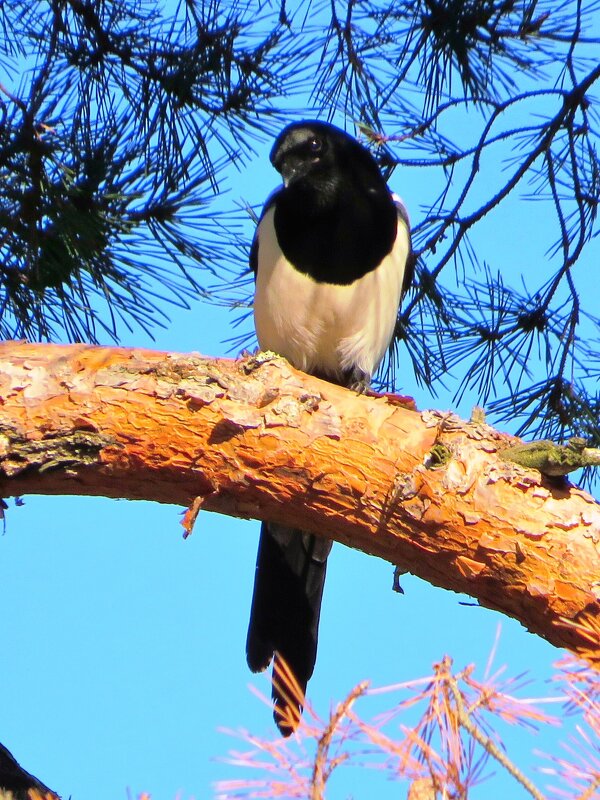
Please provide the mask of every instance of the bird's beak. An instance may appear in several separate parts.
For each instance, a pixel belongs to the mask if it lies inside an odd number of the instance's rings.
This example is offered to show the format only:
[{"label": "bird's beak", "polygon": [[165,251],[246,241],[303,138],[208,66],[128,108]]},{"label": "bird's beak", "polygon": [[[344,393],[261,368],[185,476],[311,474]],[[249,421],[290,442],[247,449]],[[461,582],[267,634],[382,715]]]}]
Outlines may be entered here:
[{"label": "bird's beak", "polygon": [[287,187],[293,180],[298,174],[297,166],[292,163],[289,160],[282,162],[280,172],[282,176],[284,184]]}]

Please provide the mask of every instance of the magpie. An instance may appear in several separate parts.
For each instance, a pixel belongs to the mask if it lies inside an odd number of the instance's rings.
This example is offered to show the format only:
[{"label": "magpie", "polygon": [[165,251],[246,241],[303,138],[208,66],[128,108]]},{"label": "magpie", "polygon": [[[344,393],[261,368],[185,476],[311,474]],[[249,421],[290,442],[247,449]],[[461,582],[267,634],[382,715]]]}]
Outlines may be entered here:
[{"label": "magpie", "polygon": [[[276,138],[269,159],[284,181],[267,199],[257,226],[250,253],[250,264],[255,276],[254,319],[259,347],[282,354],[293,366],[305,372],[359,391],[365,391],[392,340],[401,298],[412,280],[412,256],[408,215],[400,200],[391,194],[372,154],[352,136],[332,125],[318,120],[289,124]],[[253,672],[265,670],[274,658],[272,694],[275,720],[283,736],[291,735],[299,723],[306,687],[315,666],[321,601],[331,540],[282,525],[264,522],[261,529],[246,650],[248,665]],[[296,691],[290,689],[289,668],[295,680]]]}]

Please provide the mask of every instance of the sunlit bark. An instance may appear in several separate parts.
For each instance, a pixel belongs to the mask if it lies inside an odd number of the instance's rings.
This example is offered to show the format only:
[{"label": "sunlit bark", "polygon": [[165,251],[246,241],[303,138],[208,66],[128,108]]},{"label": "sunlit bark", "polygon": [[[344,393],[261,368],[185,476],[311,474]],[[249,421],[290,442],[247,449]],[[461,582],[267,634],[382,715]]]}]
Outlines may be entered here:
[{"label": "sunlit bark", "polygon": [[469,424],[448,413],[414,411],[387,397],[365,397],[295,371],[283,360],[266,355],[236,361],[133,349],[7,343],[0,346],[0,496],[30,494],[76,494],[151,500],[191,506],[190,521],[200,508],[240,517],[272,520],[327,534],[339,541],[385,559],[437,585],[474,596],[483,605],[507,613],[556,645],[586,650],[586,635],[564,621],[579,622],[598,615],[600,587],[600,507],[591,496],[566,482],[558,482],[504,460],[501,452],[515,440],[481,422]]}]

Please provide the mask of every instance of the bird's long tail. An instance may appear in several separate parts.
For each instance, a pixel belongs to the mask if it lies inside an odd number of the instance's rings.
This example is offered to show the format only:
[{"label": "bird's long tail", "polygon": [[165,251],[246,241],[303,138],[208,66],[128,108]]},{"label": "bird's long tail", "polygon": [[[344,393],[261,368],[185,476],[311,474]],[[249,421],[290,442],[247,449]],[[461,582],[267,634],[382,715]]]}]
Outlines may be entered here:
[{"label": "bird's long tail", "polygon": [[255,672],[265,670],[274,657],[273,682],[274,719],[282,734],[287,737],[297,727],[303,707],[305,690],[313,671],[316,658],[321,602],[326,572],[326,562],[332,545],[331,541],[302,531],[271,523],[262,523],[257,559],[254,589],[246,648],[247,660],[250,669]]}]

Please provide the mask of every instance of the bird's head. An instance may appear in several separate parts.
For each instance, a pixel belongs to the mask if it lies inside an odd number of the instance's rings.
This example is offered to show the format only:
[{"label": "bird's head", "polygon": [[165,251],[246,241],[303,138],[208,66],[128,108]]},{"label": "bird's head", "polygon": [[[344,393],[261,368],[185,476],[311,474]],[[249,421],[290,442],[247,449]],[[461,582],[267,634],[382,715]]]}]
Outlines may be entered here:
[{"label": "bird's head", "polygon": [[313,184],[324,183],[334,183],[345,175],[362,173],[363,179],[368,175],[374,180],[382,181],[381,175],[374,159],[366,148],[361,145],[351,136],[333,125],[318,121],[305,121],[290,124],[278,136],[271,151],[270,160],[277,171],[281,174],[286,187],[304,179]]}]

